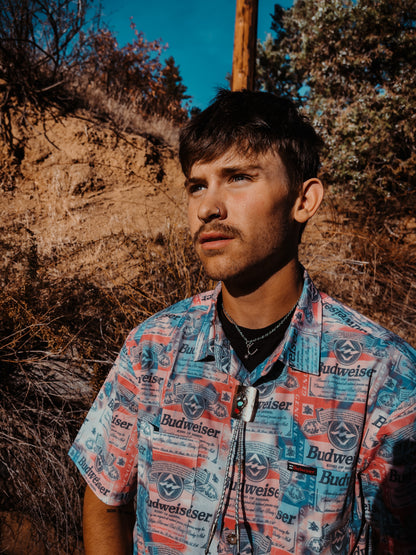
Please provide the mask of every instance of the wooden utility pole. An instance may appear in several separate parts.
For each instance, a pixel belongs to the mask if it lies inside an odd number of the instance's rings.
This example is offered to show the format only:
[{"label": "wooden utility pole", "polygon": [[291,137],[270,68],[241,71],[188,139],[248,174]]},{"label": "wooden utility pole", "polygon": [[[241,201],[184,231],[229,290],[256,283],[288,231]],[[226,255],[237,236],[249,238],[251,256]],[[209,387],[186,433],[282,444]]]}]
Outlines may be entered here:
[{"label": "wooden utility pole", "polygon": [[231,87],[232,91],[244,89],[254,90],[256,56],[257,32],[258,4],[258,0],[237,0],[234,41],[233,60]]}]

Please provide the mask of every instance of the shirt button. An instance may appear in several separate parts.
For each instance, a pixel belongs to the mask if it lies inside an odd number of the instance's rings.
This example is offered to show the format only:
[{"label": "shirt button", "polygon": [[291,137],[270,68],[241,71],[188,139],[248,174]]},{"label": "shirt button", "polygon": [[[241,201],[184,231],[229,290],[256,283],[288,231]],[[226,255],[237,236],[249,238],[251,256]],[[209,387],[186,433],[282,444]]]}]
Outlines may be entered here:
[{"label": "shirt button", "polygon": [[229,535],[228,533],[227,539],[228,543],[232,545],[236,545],[237,541],[237,538],[235,533],[230,533]]}]

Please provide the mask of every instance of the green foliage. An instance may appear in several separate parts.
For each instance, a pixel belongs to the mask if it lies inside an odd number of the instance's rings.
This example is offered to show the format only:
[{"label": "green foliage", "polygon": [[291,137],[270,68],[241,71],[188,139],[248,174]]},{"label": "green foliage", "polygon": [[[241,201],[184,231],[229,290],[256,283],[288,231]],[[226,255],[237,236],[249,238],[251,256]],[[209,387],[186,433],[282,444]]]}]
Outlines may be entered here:
[{"label": "green foliage", "polygon": [[295,72],[295,68],[289,53],[290,35],[289,35],[292,22],[289,11],[276,4],[274,13],[272,17],[272,23],[271,28],[274,32],[275,36],[269,34],[263,44],[259,42],[257,46],[257,63],[256,72],[257,88],[282,95],[286,95],[290,96],[296,100],[298,95],[298,91],[302,84],[301,79]]},{"label": "green foliage", "polygon": [[[161,79],[162,81],[162,86],[165,93],[162,97],[162,99],[167,99],[172,106],[173,110],[173,114],[177,113],[179,117],[174,119],[184,120],[186,115],[182,107],[183,101],[188,100],[192,97],[186,94],[187,88],[183,83],[183,81],[179,71],[179,66],[175,65],[175,59],[171,56],[165,60],[165,65],[162,71]],[[162,111],[165,109],[162,103]]]},{"label": "green foliage", "polygon": [[321,131],[327,146],[323,169],[324,179],[338,192],[345,192],[352,198],[368,200],[374,209],[407,208],[404,199],[415,193],[416,173],[415,131],[416,85],[416,5],[413,0],[356,0],[298,0],[290,10],[278,9],[272,19],[276,36],[274,40],[270,37],[259,49],[259,87],[293,95]]},{"label": "green foliage", "polygon": [[179,73],[179,67],[175,65],[175,59],[171,56],[166,59],[165,66],[162,71],[162,80],[164,84],[164,88],[166,92],[169,97],[179,99],[181,100],[191,98],[187,95],[185,95],[187,88],[183,84],[182,79]]}]

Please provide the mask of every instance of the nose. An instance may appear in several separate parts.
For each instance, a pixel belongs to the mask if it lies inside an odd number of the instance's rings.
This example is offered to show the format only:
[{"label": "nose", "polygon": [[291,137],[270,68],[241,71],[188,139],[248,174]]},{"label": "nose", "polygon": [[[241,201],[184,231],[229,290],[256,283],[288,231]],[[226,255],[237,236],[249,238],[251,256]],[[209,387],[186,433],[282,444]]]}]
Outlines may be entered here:
[{"label": "nose", "polygon": [[206,194],[204,198],[200,204],[198,208],[198,219],[203,223],[208,223],[213,220],[222,220],[226,218],[226,209],[224,203],[219,199],[217,195]]}]

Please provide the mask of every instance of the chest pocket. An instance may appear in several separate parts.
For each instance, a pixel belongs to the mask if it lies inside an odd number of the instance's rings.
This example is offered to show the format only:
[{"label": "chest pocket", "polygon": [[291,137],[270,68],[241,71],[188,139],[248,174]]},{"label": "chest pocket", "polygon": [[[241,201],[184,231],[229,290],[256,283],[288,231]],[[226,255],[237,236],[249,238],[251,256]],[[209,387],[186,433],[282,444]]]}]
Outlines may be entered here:
[{"label": "chest pocket", "polygon": [[[281,493],[276,525],[274,532],[274,545],[279,548],[298,553],[303,553],[307,551],[323,553],[328,546],[341,544],[345,547],[348,542],[348,535],[346,528],[349,512],[342,510],[345,504],[348,508],[351,504],[346,501],[351,493],[349,473],[326,469],[321,466],[307,466],[283,460],[279,462],[281,481]],[[343,553],[347,551],[337,551],[335,546],[333,552]]]},{"label": "chest pocket", "polygon": [[142,493],[138,497],[143,499],[145,504],[141,512],[143,516],[142,525],[143,533],[151,542],[155,534],[161,535],[174,541],[183,542],[187,536],[188,522],[193,513],[192,500],[195,484],[196,466],[198,454],[198,441],[192,438],[187,438],[160,431],[148,422],[142,422],[140,431],[139,444],[140,461],[138,471],[138,486]]},{"label": "chest pocket", "polygon": [[[308,522],[309,510],[313,507],[314,503],[316,488],[316,476],[313,470],[311,474],[303,472],[303,469],[297,469],[293,467],[291,461],[283,459],[278,462],[280,478],[280,487],[278,507],[276,513],[275,527],[273,527],[273,546],[279,554],[282,549],[288,552],[297,553],[304,552],[298,549],[303,540],[303,536],[302,531],[304,526],[310,527],[312,523]],[[304,536],[310,534],[310,529]],[[273,549],[271,553],[276,553]]]}]

